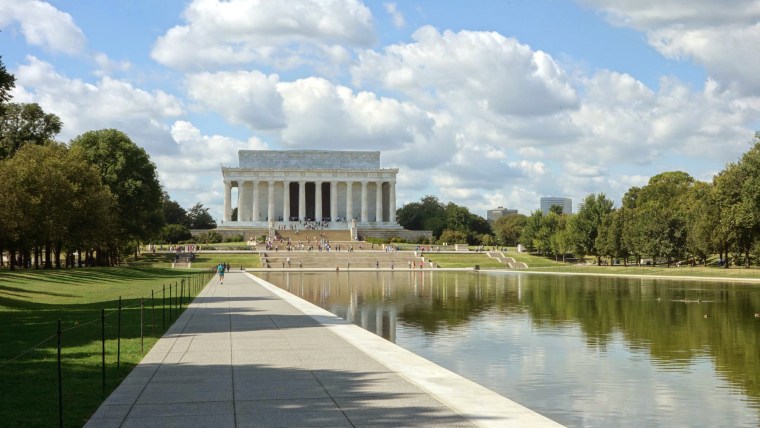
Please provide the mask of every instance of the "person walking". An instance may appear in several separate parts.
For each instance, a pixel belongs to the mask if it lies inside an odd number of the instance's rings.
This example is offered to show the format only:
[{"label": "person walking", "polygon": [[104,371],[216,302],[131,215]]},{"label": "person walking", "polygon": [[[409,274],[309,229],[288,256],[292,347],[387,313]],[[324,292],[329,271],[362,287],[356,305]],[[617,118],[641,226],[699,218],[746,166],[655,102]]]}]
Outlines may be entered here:
[{"label": "person walking", "polygon": [[225,264],[220,263],[217,267],[217,272],[219,276],[220,282],[220,284],[223,284],[224,276],[226,268]]}]

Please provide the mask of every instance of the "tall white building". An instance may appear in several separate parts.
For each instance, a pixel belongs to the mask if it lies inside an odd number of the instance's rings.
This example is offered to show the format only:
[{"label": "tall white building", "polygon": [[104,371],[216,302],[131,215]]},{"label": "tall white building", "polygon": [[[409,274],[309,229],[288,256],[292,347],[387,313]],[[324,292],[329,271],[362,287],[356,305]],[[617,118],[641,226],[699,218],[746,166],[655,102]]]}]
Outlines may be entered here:
[{"label": "tall white building", "polygon": [[545,214],[549,213],[552,206],[558,206],[562,208],[562,214],[572,214],[572,199],[568,198],[560,197],[553,197],[540,197],[540,207],[541,211]]}]

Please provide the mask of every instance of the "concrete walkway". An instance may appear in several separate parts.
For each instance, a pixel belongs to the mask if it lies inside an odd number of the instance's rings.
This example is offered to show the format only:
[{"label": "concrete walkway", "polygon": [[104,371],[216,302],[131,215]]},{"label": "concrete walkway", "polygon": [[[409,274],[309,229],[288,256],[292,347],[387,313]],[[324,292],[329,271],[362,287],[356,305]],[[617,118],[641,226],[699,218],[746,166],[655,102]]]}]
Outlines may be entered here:
[{"label": "concrete walkway", "polygon": [[227,274],[223,286],[213,280],[124,381],[108,398],[87,423],[86,427],[247,427],[434,426],[438,427],[493,426],[560,426],[552,421],[333,315],[249,274],[235,272]]}]

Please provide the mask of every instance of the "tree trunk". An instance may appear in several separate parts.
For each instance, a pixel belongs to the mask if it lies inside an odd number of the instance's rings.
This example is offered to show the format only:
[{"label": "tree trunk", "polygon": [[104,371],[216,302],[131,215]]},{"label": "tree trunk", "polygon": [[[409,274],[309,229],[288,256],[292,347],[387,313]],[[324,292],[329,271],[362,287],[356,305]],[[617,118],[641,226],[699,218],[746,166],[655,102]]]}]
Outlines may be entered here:
[{"label": "tree trunk", "polygon": [[52,269],[52,251],[50,243],[46,243],[45,246],[45,261],[44,265],[45,269]]},{"label": "tree trunk", "polygon": [[82,251],[80,248],[77,252],[77,263],[75,267],[81,267],[82,265]]},{"label": "tree trunk", "polygon": [[750,257],[749,259],[750,250],[749,248],[745,248],[745,268],[749,269],[750,267]]},{"label": "tree trunk", "polygon": [[54,254],[55,268],[57,269],[61,269],[61,262],[60,258],[61,254],[61,249],[59,245],[55,245],[53,248]]},{"label": "tree trunk", "polygon": [[10,248],[9,251],[9,268],[11,271],[15,270],[16,266],[16,252],[14,248]]}]

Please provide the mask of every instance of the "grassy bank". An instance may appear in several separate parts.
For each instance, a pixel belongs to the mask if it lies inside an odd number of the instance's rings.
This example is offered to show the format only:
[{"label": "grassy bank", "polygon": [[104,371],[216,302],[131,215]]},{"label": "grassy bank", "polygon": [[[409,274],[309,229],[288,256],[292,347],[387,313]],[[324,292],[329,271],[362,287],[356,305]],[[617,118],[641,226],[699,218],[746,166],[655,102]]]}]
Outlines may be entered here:
[{"label": "grassy bank", "polygon": [[[199,272],[143,267],[117,268],[93,268],[53,271],[0,272],[0,392],[0,420],[4,426],[56,426],[58,422],[57,339],[56,335],[57,321],[61,319],[62,335],[62,371],[64,422],[65,426],[81,426],[104,399],[142,358],[178,315],[179,310],[170,310],[169,289],[185,282],[183,304],[187,304],[188,283],[192,297],[208,280]],[[101,348],[101,310],[105,310],[106,385],[105,396],[102,387]],[[120,365],[117,369],[118,300],[122,296]],[[141,316],[140,301],[143,297],[143,323],[144,343],[140,339]],[[161,311],[162,286],[166,289],[165,311]],[[151,290],[156,298],[151,301]]]}]

